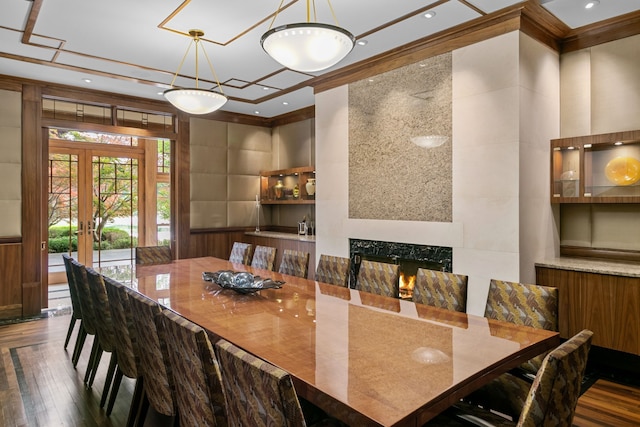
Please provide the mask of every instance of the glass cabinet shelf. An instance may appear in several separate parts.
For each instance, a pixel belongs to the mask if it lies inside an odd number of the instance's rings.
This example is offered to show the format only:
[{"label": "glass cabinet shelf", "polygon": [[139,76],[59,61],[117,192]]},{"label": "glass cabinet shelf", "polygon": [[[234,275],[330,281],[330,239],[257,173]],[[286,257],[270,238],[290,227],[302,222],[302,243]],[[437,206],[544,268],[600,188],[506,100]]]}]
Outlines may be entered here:
[{"label": "glass cabinet shelf", "polygon": [[551,203],[640,203],[640,130],[617,133],[551,140]]},{"label": "glass cabinet shelf", "polygon": [[260,174],[260,200],[261,204],[315,204],[315,169],[312,165],[307,167],[302,167],[269,171],[262,171]]}]

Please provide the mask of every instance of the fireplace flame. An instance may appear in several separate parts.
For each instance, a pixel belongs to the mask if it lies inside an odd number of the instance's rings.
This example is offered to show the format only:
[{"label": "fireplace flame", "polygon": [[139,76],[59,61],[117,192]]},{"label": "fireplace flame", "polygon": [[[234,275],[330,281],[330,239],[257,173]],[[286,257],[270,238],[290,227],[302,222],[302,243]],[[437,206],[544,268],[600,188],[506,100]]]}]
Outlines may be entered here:
[{"label": "fireplace flame", "polygon": [[412,296],[413,290],[415,283],[416,277],[415,275],[405,276],[404,272],[401,272],[399,278],[399,294],[400,298],[405,299],[410,299]]}]

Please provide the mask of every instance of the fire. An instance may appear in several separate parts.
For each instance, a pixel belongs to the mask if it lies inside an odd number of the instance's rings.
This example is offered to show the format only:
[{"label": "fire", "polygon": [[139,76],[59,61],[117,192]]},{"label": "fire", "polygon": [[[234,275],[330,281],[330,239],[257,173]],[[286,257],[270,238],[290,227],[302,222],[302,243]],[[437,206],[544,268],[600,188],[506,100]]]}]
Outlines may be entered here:
[{"label": "fire", "polygon": [[401,271],[399,279],[399,292],[400,298],[407,299],[411,298],[416,278],[416,275],[407,276]]}]

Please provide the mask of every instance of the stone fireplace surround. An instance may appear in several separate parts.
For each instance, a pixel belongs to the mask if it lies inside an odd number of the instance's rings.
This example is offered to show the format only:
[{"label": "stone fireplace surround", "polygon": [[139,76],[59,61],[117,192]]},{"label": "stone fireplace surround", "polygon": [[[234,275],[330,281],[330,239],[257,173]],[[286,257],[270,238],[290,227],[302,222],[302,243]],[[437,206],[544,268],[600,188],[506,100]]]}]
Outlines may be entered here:
[{"label": "stone fireplace surround", "polygon": [[359,258],[363,257],[372,256],[376,258],[388,258],[390,263],[394,263],[398,260],[408,260],[418,262],[424,261],[431,268],[432,265],[438,265],[438,269],[448,272],[452,272],[452,255],[453,251],[452,247],[413,244],[382,241],[377,241],[358,239],[349,239],[349,254],[351,261],[351,268],[349,280],[349,287],[354,288],[356,283],[357,271],[359,267]]}]

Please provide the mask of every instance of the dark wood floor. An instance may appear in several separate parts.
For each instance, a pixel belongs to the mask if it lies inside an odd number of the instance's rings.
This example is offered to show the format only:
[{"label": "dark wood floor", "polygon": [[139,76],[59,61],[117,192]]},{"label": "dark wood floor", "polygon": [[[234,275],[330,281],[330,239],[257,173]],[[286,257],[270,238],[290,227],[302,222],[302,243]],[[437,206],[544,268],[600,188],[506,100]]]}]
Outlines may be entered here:
[{"label": "dark wood floor", "polygon": [[[104,356],[94,384],[90,390],[84,386],[83,380],[92,341],[87,339],[77,370],[73,368],[70,359],[75,338],[75,331],[68,350],[62,348],[69,321],[69,316],[65,315],[26,322],[0,326],[0,426],[119,426],[125,425],[134,385],[132,380],[124,379],[113,413],[108,418],[99,404],[109,358]],[[640,388],[624,385],[598,378],[579,400],[574,426],[581,427],[608,426],[623,427],[640,426]],[[172,421],[151,412],[146,421],[145,426],[170,426]]]}]

